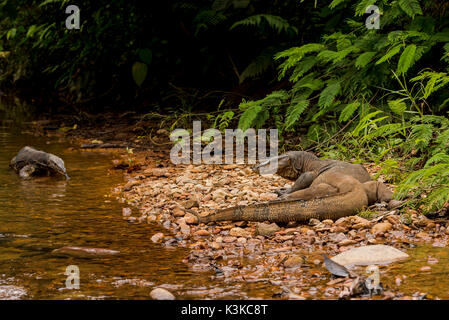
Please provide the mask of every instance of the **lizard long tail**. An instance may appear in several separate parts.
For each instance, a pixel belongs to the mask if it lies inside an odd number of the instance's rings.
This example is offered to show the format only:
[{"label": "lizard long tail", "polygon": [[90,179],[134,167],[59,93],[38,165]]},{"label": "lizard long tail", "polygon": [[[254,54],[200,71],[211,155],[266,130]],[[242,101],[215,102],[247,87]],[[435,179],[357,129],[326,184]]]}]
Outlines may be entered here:
[{"label": "lizard long tail", "polygon": [[214,221],[263,221],[278,222],[301,221],[306,221],[311,218],[324,219],[338,219],[338,218],[355,214],[368,204],[368,199],[366,194],[361,186],[356,186],[349,192],[328,197],[315,199],[306,201],[300,200],[274,201],[246,206],[240,206],[232,207],[217,211],[207,216],[203,217],[197,215],[199,222],[206,223]]}]

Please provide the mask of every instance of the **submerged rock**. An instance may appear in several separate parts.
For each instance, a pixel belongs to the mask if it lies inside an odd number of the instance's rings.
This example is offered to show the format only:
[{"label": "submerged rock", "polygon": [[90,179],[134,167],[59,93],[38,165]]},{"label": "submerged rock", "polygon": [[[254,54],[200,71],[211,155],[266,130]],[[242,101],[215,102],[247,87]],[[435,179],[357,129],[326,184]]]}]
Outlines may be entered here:
[{"label": "submerged rock", "polygon": [[330,259],[337,263],[344,266],[351,265],[361,265],[382,264],[386,264],[397,261],[405,259],[409,257],[409,255],[393,247],[385,245],[369,245],[355,248],[345,251]]},{"label": "submerged rock", "polygon": [[52,251],[53,255],[61,256],[65,256],[81,258],[89,258],[106,257],[116,255],[120,253],[119,251],[107,249],[99,248],[78,247],[72,246],[68,246],[59,248]]}]

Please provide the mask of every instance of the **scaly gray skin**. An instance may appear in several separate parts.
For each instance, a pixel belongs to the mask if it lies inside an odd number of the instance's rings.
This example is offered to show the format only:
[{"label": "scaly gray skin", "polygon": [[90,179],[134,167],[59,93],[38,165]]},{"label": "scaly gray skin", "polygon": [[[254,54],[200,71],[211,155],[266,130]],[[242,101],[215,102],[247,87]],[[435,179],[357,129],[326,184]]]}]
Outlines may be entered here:
[{"label": "scaly gray skin", "polygon": [[[311,153],[302,151],[292,151],[277,157],[278,161],[277,174],[283,177],[283,178],[295,181],[292,187],[275,191],[281,196],[289,194],[309,187],[316,178],[321,174],[325,172],[338,172],[350,175],[362,183],[371,181],[371,178],[369,174],[363,166],[359,164],[353,164],[341,161],[328,159],[320,159]],[[262,167],[268,165],[273,158],[265,161],[252,169],[259,172]],[[289,197],[285,196],[279,199],[289,199]]]},{"label": "scaly gray skin", "polygon": [[43,175],[60,174],[66,177],[66,179],[70,179],[66,172],[64,161],[60,158],[50,153],[34,149],[33,147],[26,146],[20,150],[16,156],[12,159],[10,163],[10,167],[15,170],[19,174],[22,179],[27,179],[35,175]]},{"label": "scaly gray skin", "polygon": [[[215,221],[269,221],[273,222],[306,221],[311,218],[335,220],[342,217],[356,214],[369,204],[379,201],[391,201],[392,193],[382,182],[372,181],[367,171],[361,166],[333,160],[320,160],[311,154],[303,152],[294,152],[278,157],[279,173],[283,176],[293,178],[299,175],[296,185],[304,188],[287,193],[278,200],[246,206],[240,206],[223,209],[204,217],[196,214],[200,222],[205,223]],[[265,162],[255,168],[255,170],[269,163]]]}]

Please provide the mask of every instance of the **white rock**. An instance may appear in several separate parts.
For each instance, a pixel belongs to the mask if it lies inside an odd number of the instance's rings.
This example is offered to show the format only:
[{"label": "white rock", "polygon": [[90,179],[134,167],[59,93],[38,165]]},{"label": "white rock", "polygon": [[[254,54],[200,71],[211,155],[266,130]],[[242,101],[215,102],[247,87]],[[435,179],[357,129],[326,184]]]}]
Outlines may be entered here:
[{"label": "white rock", "polygon": [[339,264],[344,266],[353,265],[361,265],[382,264],[386,264],[397,261],[405,259],[409,257],[409,255],[393,247],[385,245],[369,245],[355,248],[345,251],[330,259]]}]

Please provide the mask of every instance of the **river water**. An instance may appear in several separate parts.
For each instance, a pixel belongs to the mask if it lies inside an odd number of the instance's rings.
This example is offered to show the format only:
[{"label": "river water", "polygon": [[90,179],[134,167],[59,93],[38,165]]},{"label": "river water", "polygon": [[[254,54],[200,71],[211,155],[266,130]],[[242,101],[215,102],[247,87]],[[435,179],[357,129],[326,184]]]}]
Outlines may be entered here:
[{"label": "river water", "polygon": [[[122,173],[110,170],[112,155],[93,152],[71,151],[68,145],[51,139],[22,134],[20,130],[0,128],[0,299],[109,299],[148,299],[150,290],[156,285],[164,285],[187,298],[192,297],[187,291],[197,288],[203,288],[208,275],[191,273],[181,261],[188,252],[182,248],[168,248],[151,242],[150,237],[157,231],[157,226],[130,223],[122,220],[122,205],[113,198],[106,197],[113,187],[122,181]],[[43,177],[31,180],[22,180],[8,166],[10,159],[26,144],[58,155],[65,160],[70,180]],[[118,250],[123,254],[109,258],[91,259],[52,256],[51,250],[67,245],[74,246],[97,247]],[[76,265],[80,272],[80,290],[66,289],[66,268],[70,265]]]}]

